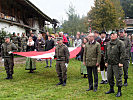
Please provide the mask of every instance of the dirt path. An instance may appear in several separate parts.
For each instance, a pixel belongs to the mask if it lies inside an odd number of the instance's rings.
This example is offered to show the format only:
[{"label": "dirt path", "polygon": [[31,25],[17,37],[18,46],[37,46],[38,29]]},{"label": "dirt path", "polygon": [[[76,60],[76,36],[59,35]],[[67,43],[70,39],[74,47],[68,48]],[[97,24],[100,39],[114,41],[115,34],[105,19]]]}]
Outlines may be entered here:
[{"label": "dirt path", "polygon": [[[24,57],[16,57],[15,59],[14,57],[15,64],[22,64],[26,62],[26,58]],[[1,62],[1,56],[0,58],[0,64]]]}]

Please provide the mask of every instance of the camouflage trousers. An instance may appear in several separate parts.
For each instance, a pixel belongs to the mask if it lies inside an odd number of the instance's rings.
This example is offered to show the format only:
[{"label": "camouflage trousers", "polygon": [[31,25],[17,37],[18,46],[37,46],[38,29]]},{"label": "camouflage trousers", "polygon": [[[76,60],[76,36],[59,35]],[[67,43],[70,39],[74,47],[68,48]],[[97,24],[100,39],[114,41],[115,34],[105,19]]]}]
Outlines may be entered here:
[{"label": "camouflage trousers", "polygon": [[14,62],[13,58],[4,58],[4,63],[5,69],[7,74],[13,74],[13,70]]},{"label": "camouflage trousers", "polygon": [[123,74],[122,67],[120,67],[117,65],[108,65],[107,71],[107,75],[108,81],[110,86],[114,86],[115,82],[114,84],[114,75],[116,79],[116,86],[122,86],[122,76]]},{"label": "camouflage trousers", "polygon": [[60,81],[60,79],[66,80],[67,78],[67,69],[65,65],[65,61],[56,61],[56,71]]},{"label": "camouflage trousers", "polygon": [[19,45],[18,47],[18,43],[14,43],[18,50]]},{"label": "camouflage trousers", "polygon": [[22,52],[26,52],[27,46],[28,45],[22,45],[21,47],[22,51],[21,49]]},{"label": "camouflage trousers", "polygon": [[125,60],[125,61],[123,65],[124,77],[124,79],[128,79],[128,70],[129,64],[129,60]]}]

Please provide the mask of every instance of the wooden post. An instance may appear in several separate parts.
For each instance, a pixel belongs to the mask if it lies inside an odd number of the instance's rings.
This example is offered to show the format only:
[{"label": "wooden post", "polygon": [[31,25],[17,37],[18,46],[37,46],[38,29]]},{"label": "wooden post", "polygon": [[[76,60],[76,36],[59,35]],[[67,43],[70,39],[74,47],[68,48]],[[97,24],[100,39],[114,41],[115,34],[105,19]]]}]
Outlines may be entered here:
[{"label": "wooden post", "polygon": [[1,6],[2,0],[0,0],[0,12],[3,12],[1,11],[2,7]]}]

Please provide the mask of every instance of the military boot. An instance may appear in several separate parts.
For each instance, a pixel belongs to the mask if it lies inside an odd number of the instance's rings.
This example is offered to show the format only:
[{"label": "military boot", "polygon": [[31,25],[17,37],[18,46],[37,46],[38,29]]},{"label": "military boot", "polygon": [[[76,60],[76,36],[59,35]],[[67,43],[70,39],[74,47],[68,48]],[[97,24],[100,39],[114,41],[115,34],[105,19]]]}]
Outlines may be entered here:
[{"label": "military boot", "polygon": [[66,81],[65,79],[62,85],[62,86],[66,86]]},{"label": "military boot", "polygon": [[56,83],[57,86],[63,84],[63,80],[61,78],[60,81],[57,85]]},{"label": "military boot", "polygon": [[127,79],[125,79],[124,83],[124,87],[125,86],[129,85],[127,83]]},{"label": "military boot", "polygon": [[8,79],[13,79],[12,73],[11,75],[10,73],[10,78]]},{"label": "military boot", "polygon": [[121,90],[121,86],[118,86],[118,91],[116,95],[116,97],[118,97],[122,96]]},{"label": "military boot", "polygon": [[110,90],[109,91],[104,94],[107,94],[114,93],[114,86],[110,86]]},{"label": "military boot", "polygon": [[7,77],[4,79],[10,79],[10,74],[7,74]]}]

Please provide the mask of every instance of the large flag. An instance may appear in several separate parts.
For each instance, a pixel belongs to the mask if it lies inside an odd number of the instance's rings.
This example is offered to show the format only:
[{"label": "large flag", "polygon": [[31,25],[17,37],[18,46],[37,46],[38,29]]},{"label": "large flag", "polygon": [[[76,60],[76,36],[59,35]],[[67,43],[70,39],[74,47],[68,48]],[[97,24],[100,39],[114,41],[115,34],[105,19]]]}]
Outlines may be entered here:
[{"label": "large flag", "polygon": [[[53,59],[55,54],[55,48],[52,49],[48,51],[40,52],[35,51],[25,52],[13,52],[13,54],[15,54],[23,56],[32,58],[45,59]],[[69,47],[68,50],[69,48],[70,55],[70,59],[76,57],[76,55],[80,52],[81,48],[82,47]]]}]

